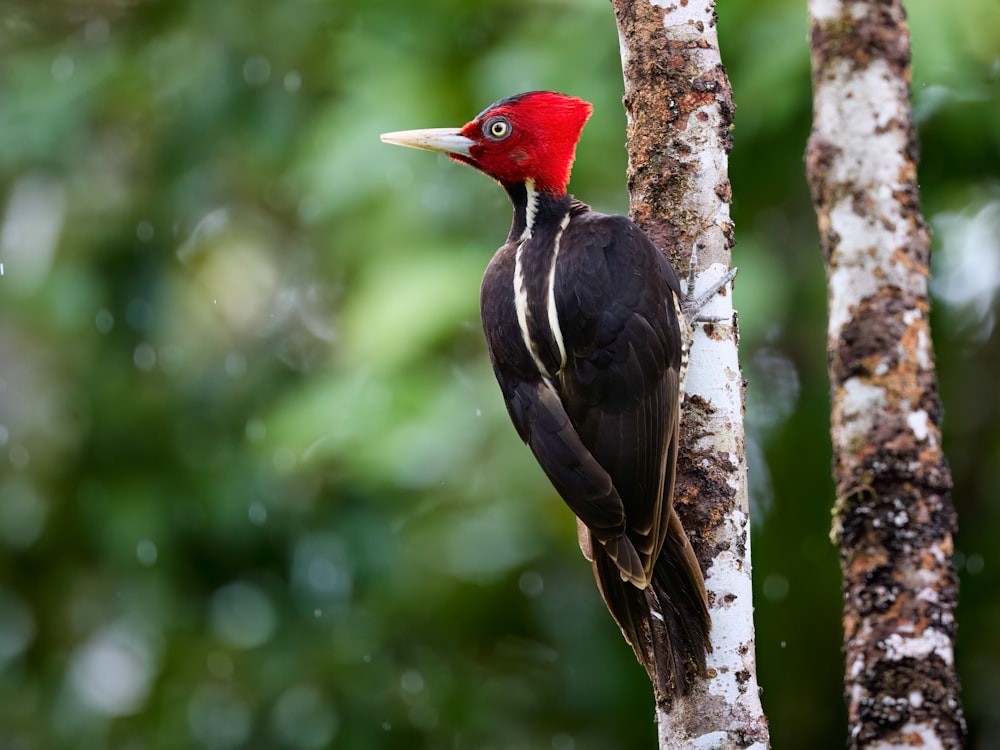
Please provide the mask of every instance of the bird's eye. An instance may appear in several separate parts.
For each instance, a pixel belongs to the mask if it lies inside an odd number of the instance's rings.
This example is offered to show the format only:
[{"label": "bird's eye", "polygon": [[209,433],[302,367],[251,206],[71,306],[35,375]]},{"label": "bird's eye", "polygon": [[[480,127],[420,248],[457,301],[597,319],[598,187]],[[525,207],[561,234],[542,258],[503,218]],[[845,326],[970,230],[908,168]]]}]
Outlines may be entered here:
[{"label": "bird's eye", "polygon": [[490,117],[484,124],[483,129],[484,134],[491,140],[501,140],[509,136],[511,132],[511,124],[505,117],[499,116]]}]

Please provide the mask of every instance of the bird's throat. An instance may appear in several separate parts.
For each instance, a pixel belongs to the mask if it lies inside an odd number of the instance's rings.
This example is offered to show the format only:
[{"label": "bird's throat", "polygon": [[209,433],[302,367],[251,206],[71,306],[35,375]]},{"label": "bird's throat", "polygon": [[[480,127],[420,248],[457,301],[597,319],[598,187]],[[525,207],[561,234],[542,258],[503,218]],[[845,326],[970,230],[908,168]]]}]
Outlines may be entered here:
[{"label": "bird's throat", "polygon": [[571,201],[571,196],[563,192],[557,194],[542,190],[537,190],[535,180],[528,179],[523,182],[503,185],[508,194],[514,211],[511,229],[508,238],[508,242],[519,243],[529,239],[535,232],[540,216],[557,216],[556,221],[564,214]]}]

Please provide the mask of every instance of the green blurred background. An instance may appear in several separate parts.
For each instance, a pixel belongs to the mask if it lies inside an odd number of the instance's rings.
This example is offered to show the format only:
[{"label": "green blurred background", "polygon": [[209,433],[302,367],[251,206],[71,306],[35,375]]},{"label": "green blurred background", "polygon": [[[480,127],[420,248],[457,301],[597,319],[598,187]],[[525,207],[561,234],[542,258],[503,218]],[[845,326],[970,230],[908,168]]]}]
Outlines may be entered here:
[{"label": "green blurred background", "polygon": [[[614,18],[608,2],[463,1],[0,1],[0,704],[0,749],[64,748],[410,748],[586,750],[655,747],[648,683],[599,601],[569,515],[509,426],[488,363],[478,321],[478,279],[510,222],[506,197],[491,181],[442,157],[382,146],[380,131],[462,124],[493,100],[518,91],[549,87],[588,98],[597,106],[580,147],[572,190],[602,211],[627,210],[622,86]],[[828,539],[831,499],[824,275],[801,161],[811,117],[805,2],[797,0],[720,4],[720,37],[738,105],[732,167],[743,366],[747,378],[759,675],[775,748],[841,748],[844,743],[837,557]],[[994,0],[912,4],[915,106],[922,143],[921,184],[926,215],[935,228],[935,339],[960,523],[956,558],[962,577],[958,657],[974,748],[1000,746],[1000,563],[1000,412],[997,285],[1000,278],[1000,11]]]}]

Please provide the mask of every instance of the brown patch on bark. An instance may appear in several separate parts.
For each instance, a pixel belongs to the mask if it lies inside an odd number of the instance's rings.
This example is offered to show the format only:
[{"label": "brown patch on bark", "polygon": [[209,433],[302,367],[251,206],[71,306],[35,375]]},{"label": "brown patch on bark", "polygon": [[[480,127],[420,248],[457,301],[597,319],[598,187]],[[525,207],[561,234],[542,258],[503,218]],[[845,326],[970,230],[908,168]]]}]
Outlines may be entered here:
[{"label": "brown patch on bark", "polygon": [[[893,448],[871,452],[860,469],[874,480],[867,492],[856,492],[841,505],[839,514],[841,559],[845,580],[845,650],[850,719],[853,727],[851,748],[897,737],[901,726],[910,723],[931,725],[949,748],[961,748],[964,727],[950,653],[956,627],[953,613],[957,598],[957,581],[949,562],[956,519],[948,496],[947,472],[931,471],[916,480],[906,468],[921,461],[912,440],[902,437]],[[925,639],[915,655],[908,651],[919,638]]]},{"label": "brown patch on bark", "polygon": [[[736,468],[728,454],[693,449],[694,444],[708,433],[707,420],[711,406],[704,398],[690,394],[685,400],[682,416],[680,449],[678,456],[674,503],[704,571],[718,552],[729,549],[729,543],[716,541],[722,536],[714,531],[729,519],[736,510],[737,495],[729,480]],[[744,537],[737,552],[741,558],[745,555],[746,541]],[[704,498],[711,498],[712,502],[704,502]]]},{"label": "brown patch on bark", "polygon": [[839,235],[832,230],[828,208],[834,204],[833,184],[829,177],[831,166],[841,154],[841,148],[819,137],[817,133],[813,132],[808,142],[805,160],[812,201],[817,210],[819,235],[824,258],[828,264],[834,248],[839,244]]},{"label": "brown patch on bark", "polygon": [[[883,287],[876,295],[865,300],[842,330],[832,364],[832,371],[836,372],[841,383],[849,377],[873,377],[878,369],[896,367],[904,353],[897,344],[901,343],[906,330],[903,315],[907,310],[916,309],[926,313],[927,301],[897,287]],[[915,355],[916,351],[908,351],[906,355]]]},{"label": "brown patch on bark", "polygon": [[[909,84],[911,54],[905,11],[900,1],[845,4],[843,16],[818,23],[813,19],[810,29],[810,39],[814,57],[814,74],[822,74],[831,60],[849,60],[858,68],[866,68],[876,59],[885,60],[899,78]],[[868,11],[859,17],[852,15],[862,9]]]},{"label": "brown patch on bark", "polygon": [[[693,152],[700,145],[690,143],[684,138],[691,119],[706,107],[718,106],[722,114],[722,125],[716,135],[723,148],[730,150],[732,117],[735,108],[727,75],[721,65],[708,72],[700,71],[692,54],[708,47],[708,42],[700,38],[681,40],[669,38],[664,27],[664,9],[645,2],[616,2],[615,11],[621,34],[632,41],[624,70],[626,86],[623,103],[629,118],[627,137],[629,156],[627,179],[632,200],[630,216],[679,269],[683,267],[693,239],[705,229],[695,217],[684,215],[683,208],[695,166],[678,158]],[[676,133],[669,141],[662,136],[666,132]]]}]

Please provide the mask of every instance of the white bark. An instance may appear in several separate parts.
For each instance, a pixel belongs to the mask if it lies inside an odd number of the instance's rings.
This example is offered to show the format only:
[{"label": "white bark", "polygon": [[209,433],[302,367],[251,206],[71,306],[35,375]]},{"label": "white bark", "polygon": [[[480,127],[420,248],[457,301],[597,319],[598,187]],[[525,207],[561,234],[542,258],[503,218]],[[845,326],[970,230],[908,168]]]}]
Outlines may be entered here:
[{"label": "white bark", "polygon": [[954,665],[956,582],[951,559],[955,521],[949,472],[941,449],[938,401],[928,315],[929,233],[921,215],[916,177],[916,143],[910,108],[910,47],[902,0],[810,0],[814,119],[806,160],[827,268],[829,312],[827,347],[831,382],[832,436],[837,492],[833,536],[839,546],[845,593],[845,672],[850,748],[961,748],[964,726]]},{"label": "white bark", "polygon": [[[732,506],[713,533],[719,544],[704,577],[710,601],[712,649],[706,663],[710,678],[696,686],[687,696],[675,702],[671,709],[657,708],[660,749],[745,747],[762,750],[768,747],[767,729],[756,680],[750,551],[749,503],[743,422],[743,389],[738,357],[738,328],[731,323],[735,315],[731,288],[717,298],[704,310],[704,316],[725,319],[711,324],[711,337],[702,323],[695,327],[686,384],[687,398],[700,397],[710,405],[692,450],[707,457],[703,460],[730,465],[729,485],[733,492]],[[696,292],[708,286],[729,268],[716,262],[700,273],[696,281]],[[750,726],[761,739],[745,746],[739,740]],[[709,230],[705,234],[706,247],[712,234],[727,256],[721,232]],[[699,497],[697,502],[712,502],[712,498]],[[728,221],[728,204],[722,212]],[[701,173],[710,180],[714,175]]]}]

